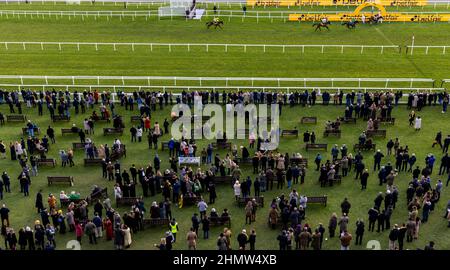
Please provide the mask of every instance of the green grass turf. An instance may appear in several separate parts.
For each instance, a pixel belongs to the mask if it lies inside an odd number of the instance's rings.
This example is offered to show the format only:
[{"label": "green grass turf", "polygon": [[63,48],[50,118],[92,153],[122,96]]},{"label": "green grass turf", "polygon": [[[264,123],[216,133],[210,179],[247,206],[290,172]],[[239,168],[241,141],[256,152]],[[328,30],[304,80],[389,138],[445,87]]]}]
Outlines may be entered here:
[{"label": "green grass turf", "polygon": [[[176,48],[170,53],[164,48],[150,52],[144,49],[119,48],[115,53],[111,48],[102,48],[97,52],[92,48],[64,48],[61,53],[55,48],[30,47],[24,52],[20,46],[10,46],[10,50],[0,49],[1,59],[0,74],[65,75],[129,75],[294,77],[427,77],[437,79],[449,78],[450,57],[431,50],[429,56],[416,50],[413,56],[388,52],[382,55],[377,51],[368,51],[361,55],[358,50],[346,50],[344,54],[331,50],[321,54],[319,49],[309,49],[303,54],[288,50],[283,55],[279,50],[271,49],[264,54],[260,49],[249,49],[246,54],[238,49],[231,49],[227,54],[216,48],[207,53],[199,48],[187,53],[184,48]],[[243,23],[239,18],[226,22],[224,31],[205,30],[203,21],[161,20],[138,18],[111,19],[101,18],[63,18],[1,18],[2,41],[52,41],[214,43],[305,44],[356,44],[409,45],[414,33],[417,45],[449,45],[450,38],[447,34],[450,24],[385,24],[375,27],[363,26],[351,31],[334,24],[330,32],[314,33],[309,23],[285,23],[281,21],[259,20],[247,20]],[[32,224],[38,216],[33,208],[35,194],[40,187],[46,193],[73,190],[64,186],[47,186],[46,176],[64,173],[75,177],[75,189],[86,196],[93,184],[105,185],[112,191],[112,185],[101,178],[101,169],[82,166],[82,152],[76,152],[76,168],[42,168],[38,177],[32,178],[31,198],[23,198],[18,192],[18,182],[13,181],[13,194],[6,194],[5,201],[12,211],[12,225],[17,229],[21,226]],[[326,206],[309,206],[307,222],[315,226],[320,222],[326,224],[331,213],[338,212],[341,201],[346,195],[352,203],[350,231],[354,232],[356,217],[367,219],[367,213],[377,192],[384,190],[376,185],[376,177],[371,175],[367,191],[361,192],[358,183],[348,176],[340,186],[321,189],[317,182],[318,175],[309,168],[305,186],[299,187],[300,193],[310,196],[328,194],[330,203]],[[399,137],[402,145],[407,144],[417,155],[421,166],[426,154],[433,151],[430,146],[437,130],[447,132],[442,124],[448,121],[448,115],[440,115],[440,107],[426,108],[421,114],[424,120],[422,132],[416,133],[407,127],[407,110],[402,106],[393,111],[398,123],[393,127],[388,127],[388,138]],[[359,121],[357,126],[345,125],[341,139],[328,138],[322,140],[323,122],[343,113],[343,107],[319,107],[284,109],[281,122],[282,128],[300,127],[300,132],[313,129],[318,134],[319,142],[335,143],[352,145],[366,124]],[[430,240],[435,241],[437,248],[449,249],[449,236],[445,221],[440,217],[449,195],[445,189],[444,194],[428,224],[422,226],[419,240],[405,246],[412,249],[423,246]],[[235,236],[243,228],[244,212],[233,204],[231,188],[223,186],[218,188],[219,198],[214,206],[220,211],[225,207],[229,208],[233,217],[232,228]],[[245,228],[255,228],[258,234],[257,249],[276,249],[278,243],[274,240],[278,232],[268,229],[266,223],[268,207],[259,210],[256,224]],[[127,168],[132,164],[146,166],[153,158],[154,150],[147,150],[146,144],[129,144],[129,135],[127,131],[121,140],[127,144],[128,157],[121,161],[123,167]],[[132,249],[153,249],[152,244],[158,242],[166,229],[154,228],[137,234]],[[406,221],[405,190],[409,175],[401,174],[397,182],[401,190],[399,205],[392,218],[392,224]],[[70,126],[70,123],[58,123],[54,125],[57,135],[57,145],[52,147],[48,157],[56,157],[58,149],[66,149],[77,140],[76,136],[60,136],[60,128]],[[300,140],[283,138],[280,152],[300,152],[312,161],[315,152],[306,153]],[[0,138],[8,143],[19,138],[22,125],[8,123],[0,128]],[[184,236],[190,225],[190,217],[196,208],[174,210],[181,227],[180,235]],[[222,228],[213,228],[210,241],[199,240],[199,249],[215,249],[215,238]],[[34,118],[35,110],[24,110],[27,116],[43,128],[50,123],[48,115]],[[0,160],[0,168],[5,169],[13,176],[17,176],[19,165],[8,160]],[[320,124],[311,126],[299,126],[298,122],[301,116],[317,115]],[[93,139],[97,144],[112,143],[113,137],[105,137],[99,134],[104,124],[99,124]],[[387,248],[387,234],[367,233],[364,240],[379,239],[383,248]],[[112,243],[101,241],[98,246],[83,245],[83,249],[113,249]],[[58,248],[62,248],[74,235],[57,236]],[[336,239],[325,242],[324,249],[336,249],[340,246]],[[283,192],[288,193],[287,189],[264,193],[267,201]],[[154,119],[161,121],[169,114],[167,110],[155,112]],[[119,109],[126,121],[128,131],[130,114]],[[85,116],[77,116],[72,120],[80,126]],[[147,208],[152,201],[161,199],[160,195],[145,200]],[[166,153],[159,153],[163,161],[163,167],[168,166]],[[375,139],[376,143],[383,149],[387,140]],[[186,245],[181,240],[174,248],[185,249]],[[365,154],[368,164],[372,165],[371,154]],[[38,7],[33,4],[33,9],[44,10],[51,7]],[[0,111],[7,113],[7,106],[1,106]],[[251,172],[249,168],[244,170],[244,177]],[[438,179],[433,174],[433,184]],[[100,10],[112,10],[109,6]],[[434,153],[441,157],[437,148]],[[204,140],[199,145],[207,145]],[[235,240],[232,247],[237,247]]]},{"label": "green grass turf", "polygon": [[[60,128],[69,127],[72,121],[80,125],[84,116],[77,116],[69,123],[57,123],[53,125],[57,135],[57,145],[52,145],[48,157],[56,157],[59,165],[55,168],[40,168],[38,177],[32,177],[31,197],[23,198],[16,180],[12,181],[13,194],[6,194],[4,201],[11,210],[11,222],[13,227],[17,229],[21,226],[32,224],[35,219],[39,218],[34,209],[34,196],[39,189],[44,189],[44,196],[50,192],[58,194],[61,189],[69,192],[73,190],[80,191],[83,196],[87,195],[94,184],[107,187],[111,192],[113,184],[101,178],[101,168],[82,166],[83,152],[75,151],[75,167],[62,169],[56,152],[61,149],[68,149],[72,142],[78,141],[77,136],[68,135],[60,136]],[[356,218],[367,218],[367,211],[372,205],[377,192],[383,191],[385,187],[378,187],[376,175],[371,171],[367,191],[360,191],[359,181],[353,180],[353,173],[348,177],[344,178],[342,184],[321,189],[317,181],[318,175],[311,165],[308,170],[305,184],[293,186],[302,194],[309,196],[327,194],[329,198],[328,207],[312,205],[308,207],[306,222],[315,227],[320,222],[326,224],[331,213],[340,211],[339,205],[344,197],[348,197],[353,206],[350,213],[350,231],[354,233]],[[423,130],[418,133],[407,127],[407,116],[408,112],[403,105],[394,110],[393,116],[397,119],[395,126],[386,126],[388,138],[399,138],[402,146],[407,145],[418,156],[418,165],[423,166],[425,155],[432,151],[440,159],[440,150],[430,148],[435,134],[438,130],[448,133],[442,124],[449,120],[447,114],[440,115],[440,107],[425,108],[420,114],[423,119]],[[318,136],[318,143],[339,144],[345,143],[351,147],[357,140],[358,135],[365,127],[365,123],[359,120],[357,125],[343,125],[342,138],[322,138],[324,121],[342,114],[343,107],[337,106],[322,107],[322,105],[310,108],[297,107],[293,109],[284,108],[281,118],[281,128],[287,129],[298,127],[301,133],[307,130],[314,130]],[[233,200],[232,188],[221,184],[218,188],[218,199],[214,205],[209,205],[221,211],[224,207],[229,208],[232,215],[232,230],[235,234],[243,228],[255,228],[258,234],[257,243],[258,249],[276,249],[278,243],[274,240],[279,230],[273,231],[267,227],[268,206],[260,209],[257,214],[257,222],[249,226],[244,225],[244,210],[238,209]],[[421,227],[419,240],[405,246],[409,248],[423,247],[429,240],[434,240],[439,249],[450,249],[447,222],[441,216],[447,201],[450,197],[448,191],[444,189],[443,195],[428,223]],[[121,160],[122,168],[129,168],[132,163],[143,167],[153,160],[154,150],[148,150],[146,142],[138,143],[130,143],[129,133],[125,132],[121,139],[127,146],[127,157]],[[400,190],[399,202],[392,218],[392,224],[406,222],[407,212],[405,206],[405,191],[411,174],[401,173],[395,181]],[[134,235],[133,249],[152,249],[152,244],[157,243],[166,228],[152,228]],[[278,150],[283,153],[301,152],[312,163],[316,151],[305,152],[301,139],[283,139]],[[190,226],[190,217],[196,210],[193,206],[175,210],[174,214],[180,225],[181,230],[180,235],[184,236]],[[46,175],[74,175],[75,185],[72,189],[63,185],[47,186]],[[1,130],[1,138],[6,142],[18,140],[22,124],[7,123]],[[96,144],[111,144],[114,137],[106,137],[101,134],[101,128],[108,125],[99,123],[96,127],[96,135],[91,137]],[[214,228],[211,232],[211,240],[199,240],[199,249],[215,249],[215,238],[222,228]],[[8,172],[14,178],[18,174],[19,164],[8,160],[0,160],[0,167]],[[35,110],[27,110],[23,111],[44,130],[49,123],[48,113],[41,117],[35,117]],[[382,243],[382,248],[387,248],[387,232],[383,233],[366,233],[365,240],[376,239]],[[299,125],[299,118],[312,115],[318,116],[318,125]],[[112,243],[101,240],[97,246],[83,245],[82,249],[112,249]],[[282,193],[289,194],[287,188],[264,193],[266,203]],[[73,239],[75,235],[67,234],[63,236],[57,235],[58,248],[62,248],[68,240]],[[153,119],[162,122],[169,114],[167,110],[155,112]],[[339,242],[335,239],[325,242],[324,249],[338,249]],[[168,166],[168,153],[159,151],[163,168]],[[367,167],[373,166],[372,151],[364,154]],[[129,129],[130,113],[119,108],[119,113],[123,115]],[[387,139],[375,139],[376,145],[384,151]],[[161,199],[161,194],[144,200],[148,208],[152,201]],[[252,176],[250,167],[244,167],[243,176]],[[175,245],[175,249],[185,249],[186,245],[181,241]],[[203,148],[208,142],[201,140],[197,143]],[[432,176],[433,184],[439,179],[435,172]],[[383,159],[383,163],[395,160],[391,157]],[[7,106],[1,106],[1,112],[7,113]],[[239,145],[248,143],[244,141],[234,141]],[[329,159],[330,153],[321,153]],[[161,140],[168,140],[170,136],[166,135]],[[137,193],[141,194],[141,189],[137,186]],[[437,114],[440,121],[434,121]],[[235,240],[232,246],[236,248]],[[127,207],[119,210],[126,211]],[[222,157],[226,152],[221,152]]]},{"label": "green grass turf", "polygon": [[[266,53],[262,53],[262,48],[249,48],[245,54],[242,48],[230,48],[226,54],[223,47],[210,48],[209,53],[205,52],[205,48],[194,48],[188,53],[186,47],[176,47],[169,53],[167,47],[156,49],[151,53],[148,47],[137,48],[133,53],[130,47],[120,47],[114,52],[111,46],[101,47],[96,52],[93,46],[81,46],[79,53],[75,46],[63,46],[63,51],[58,51],[58,47],[47,45],[42,52],[39,45],[28,46],[25,52],[21,45],[9,45],[9,51],[2,47],[0,51],[3,63],[0,67],[0,74],[61,75],[145,75],[186,76],[311,77],[421,77],[439,79],[447,78],[450,65],[449,54],[442,55],[441,49],[430,49],[426,56],[423,49],[416,49],[414,55],[406,55],[404,48],[400,54],[391,49],[386,49],[384,54],[380,54],[379,49],[366,49],[362,55],[359,48],[345,49],[342,55],[339,48],[326,48],[323,55],[320,48],[306,48],[302,55],[301,49],[288,48],[283,55],[281,48],[268,48]],[[315,33],[309,24],[274,22],[242,22],[238,20],[226,22],[224,31],[206,30],[202,22],[178,20],[156,20],[146,21],[142,18],[133,22],[130,18],[121,20],[91,19],[83,21],[79,18],[75,19],[16,19],[3,19],[0,29],[2,33],[2,41],[63,41],[86,42],[160,42],[183,43],[231,43],[264,44],[353,44],[376,45],[410,45],[413,33],[416,38],[416,45],[449,45],[450,37],[443,34],[450,28],[450,24],[384,24],[380,26],[363,26],[351,31],[341,26],[333,25],[330,32]]]}]

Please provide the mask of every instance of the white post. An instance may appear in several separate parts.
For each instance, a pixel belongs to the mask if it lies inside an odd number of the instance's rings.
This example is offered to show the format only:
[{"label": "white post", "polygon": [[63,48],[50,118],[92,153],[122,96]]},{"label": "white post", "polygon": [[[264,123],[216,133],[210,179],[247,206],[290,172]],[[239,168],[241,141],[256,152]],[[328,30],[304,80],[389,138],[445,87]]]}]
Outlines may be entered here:
[{"label": "white post", "polygon": [[23,42],[23,49],[26,50],[25,42]]},{"label": "white post", "polygon": [[426,46],[426,54],[428,54],[429,46]]},{"label": "white post", "polygon": [[412,38],[411,53],[412,56],[413,54],[415,40],[415,36],[413,34]]}]

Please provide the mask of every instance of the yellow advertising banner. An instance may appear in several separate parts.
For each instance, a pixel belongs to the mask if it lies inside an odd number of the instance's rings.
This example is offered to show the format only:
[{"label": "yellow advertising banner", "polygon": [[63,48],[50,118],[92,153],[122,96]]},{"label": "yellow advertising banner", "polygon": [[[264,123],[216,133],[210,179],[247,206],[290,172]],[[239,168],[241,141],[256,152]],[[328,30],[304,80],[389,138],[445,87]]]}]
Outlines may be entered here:
[{"label": "yellow advertising banner", "polygon": [[372,0],[247,0],[246,3],[250,6],[354,6],[362,4],[368,2],[379,4],[385,6],[405,6],[409,7],[414,6],[424,6],[428,4],[428,0]]},{"label": "yellow advertising banner", "polygon": [[[392,13],[388,13],[383,16],[383,21],[388,22],[450,22],[450,14],[412,14]],[[368,18],[374,14],[367,12],[357,14],[351,13],[325,14],[300,14],[289,14],[289,21],[319,21],[325,17],[330,21],[334,21],[343,22],[353,19],[360,21],[363,13],[366,18]]]}]

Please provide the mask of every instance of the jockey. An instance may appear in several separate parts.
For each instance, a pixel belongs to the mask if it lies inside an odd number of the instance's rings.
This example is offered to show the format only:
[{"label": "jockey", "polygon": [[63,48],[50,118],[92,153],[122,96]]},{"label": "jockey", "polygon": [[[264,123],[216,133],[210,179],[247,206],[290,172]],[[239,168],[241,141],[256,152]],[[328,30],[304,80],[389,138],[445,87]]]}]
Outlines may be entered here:
[{"label": "jockey", "polygon": [[321,20],[322,24],[326,24],[328,22],[328,18],[327,17],[323,17]]},{"label": "jockey", "polygon": [[213,22],[215,23],[217,23],[221,20],[217,17],[214,17]]}]

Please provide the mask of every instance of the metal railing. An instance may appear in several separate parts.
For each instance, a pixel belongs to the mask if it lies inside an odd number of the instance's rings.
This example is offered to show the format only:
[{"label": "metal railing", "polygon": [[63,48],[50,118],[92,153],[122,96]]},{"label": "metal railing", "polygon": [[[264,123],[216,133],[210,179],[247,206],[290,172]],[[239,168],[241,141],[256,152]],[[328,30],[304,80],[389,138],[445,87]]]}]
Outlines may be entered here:
[{"label": "metal railing", "polygon": [[[435,83],[435,79],[423,78],[279,78],[257,77],[195,77],[173,76],[57,76],[13,75],[0,75],[0,84],[4,84],[19,85],[18,81],[20,81],[20,85],[34,85],[36,81],[41,81],[46,83],[37,83],[37,85],[51,85],[48,80],[57,81],[66,81],[66,83],[60,85],[70,85],[74,86],[79,85],[93,85],[103,85],[102,82],[107,81],[118,81],[122,84],[111,84],[109,85],[125,86],[129,85],[129,82],[135,82],[140,80],[141,84],[135,84],[131,85],[144,87],[155,86],[178,86],[184,82],[194,82],[196,85],[183,85],[183,87],[199,87],[203,86],[210,87],[204,84],[213,82],[215,87],[228,87],[231,82],[246,82],[247,86],[243,85],[239,87],[287,87],[287,85],[282,86],[282,83],[295,83],[298,88],[302,83],[304,87],[312,87],[306,83],[329,83],[330,87],[336,87],[335,83],[354,83],[358,86],[341,86],[344,87],[363,87],[362,83],[372,83],[383,84],[383,88],[390,88],[390,83],[400,83],[407,84],[411,89],[415,83],[428,83],[432,85],[431,88],[433,88]],[[266,85],[261,86],[255,86],[259,82],[264,82]],[[24,82],[29,80],[33,80],[33,84]],[[165,82],[159,85],[154,83]],[[269,82],[275,85],[267,85]],[[67,84],[67,80],[72,83]],[[9,82],[5,83],[6,79]],[[90,81],[88,84],[86,81]]]},{"label": "metal railing", "polygon": [[301,50],[301,53],[305,53],[305,48],[320,48],[323,54],[326,48],[335,48],[340,49],[340,53],[344,53],[344,48],[357,48],[361,55],[365,49],[378,49],[382,55],[386,49],[394,49],[396,52],[401,53],[401,46],[391,45],[352,45],[324,44],[320,45],[312,44],[244,44],[198,43],[141,43],[127,42],[123,43],[117,42],[57,42],[13,41],[0,41],[0,46],[4,46],[5,50],[9,50],[11,45],[19,45],[25,50],[30,49],[30,46],[39,46],[40,50],[48,49],[48,46],[58,46],[58,50],[62,51],[64,46],[76,46],[78,52],[83,46],[86,47],[88,46],[98,51],[100,47],[108,46],[113,48],[114,52],[120,47],[127,47],[134,52],[136,47],[147,47],[151,52],[156,47],[166,47],[170,53],[174,47],[184,47],[189,52],[194,47],[203,47],[207,53],[211,48],[218,47],[222,47],[224,52],[228,52],[228,48],[242,48],[244,52],[247,52],[247,48],[257,48],[262,49],[263,52],[270,48],[277,48],[281,49],[283,53],[288,49],[295,48]]}]

